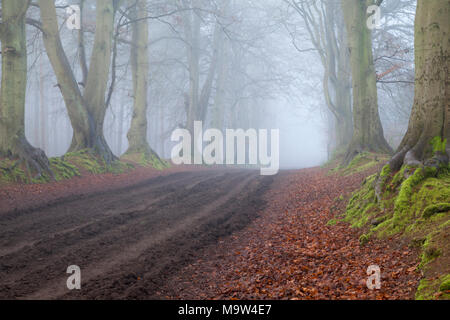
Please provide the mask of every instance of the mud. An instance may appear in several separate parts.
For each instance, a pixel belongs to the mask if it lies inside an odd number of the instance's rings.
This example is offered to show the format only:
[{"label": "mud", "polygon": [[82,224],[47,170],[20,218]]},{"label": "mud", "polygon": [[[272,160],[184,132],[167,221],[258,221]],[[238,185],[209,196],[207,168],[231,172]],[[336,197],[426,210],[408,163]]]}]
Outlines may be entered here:
[{"label": "mud", "polygon": [[[210,170],[193,172],[180,172],[147,180],[134,186],[86,195],[76,195],[23,210],[13,210],[0,214],[0,299],[148,299],[159,298],[158,289],[165,283],[193,261],[208,247],[242,229],[255,219],[265,204],[263,196],[274,178],[260,176],[259,171],[241,170]],[[66,284],[67,277],[66,270],[69,265],[78,265],[81,269],[81,290],[68,291]]]}]

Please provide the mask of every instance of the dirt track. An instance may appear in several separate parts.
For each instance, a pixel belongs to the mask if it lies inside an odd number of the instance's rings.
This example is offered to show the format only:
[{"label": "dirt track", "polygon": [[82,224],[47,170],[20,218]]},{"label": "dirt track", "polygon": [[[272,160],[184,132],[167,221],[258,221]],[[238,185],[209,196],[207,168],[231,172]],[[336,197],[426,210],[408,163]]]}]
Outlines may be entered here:
[{"label": "dirt track", "polygon": [[[201,250],[249,224],[256,216],[264,204],[262,195],[272,182],[272,178],[259,176],[259,171],[222,171],[184,172],[154,178],[129,188],[85,196],[76,196],[36,208],[12,211],[0,214],[0,299],[51,299],[55,298],[70,299],[149,299],[158,297],[158,289],[167,280],[196,258]],[[69,265],[77,265],[81,268],[82,290],[69,291],[66,286],[67,277],[66,270]]]}]

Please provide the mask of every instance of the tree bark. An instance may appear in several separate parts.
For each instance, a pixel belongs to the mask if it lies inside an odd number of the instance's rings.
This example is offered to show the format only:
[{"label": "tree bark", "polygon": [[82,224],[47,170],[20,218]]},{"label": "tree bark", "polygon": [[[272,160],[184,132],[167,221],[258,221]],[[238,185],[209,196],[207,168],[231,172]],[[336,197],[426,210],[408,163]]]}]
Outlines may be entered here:
[{"label": "tree bark", "polygon": [[148,123],[147,116],[147,109],[148,105],[147,96],[149,68],[148,36],[149,38],[148,29],[149,25],[146,16],[146,0],[138,0],[134,9],[133,17],[138,21],[132,24],[132,35],[131,60],[133,87],[133,113],[130,128],[127,135],[129,142],[129,147],[126,153],[142,153],[149,158],[152,156],[159,158],[149,145],[147,138]]},{"label": "tree bark", "polygon": [[62,95],[66,106],[73,130],[73,136],[70,151],[76,151],[87,148],[90,146],[90,138],[93,134],[92,120],[86,108],[84,100],[62,45],[59,33],[55,5],[53,0],[39,0],[39,3],[43,34],[43,40],[47,55],[51,64],[58,82],[58,86]]},{"label": "tree bark", "polygon": [[[225,102],[227,73],[228,69],[227,53],[227,44],[223,42],[219,49],[217,77],[216,86],[216,91],[214,101],[214,106],[212,118],[212,127],[217,129],[222,130],[224,126],[224,116]],[[222,37],[222,41],[226,42],[226,40]]]},{"label": "tree bark", "polygon": [[[344,150],[350,144],[353,134],[352,108],[351,87],[351,70],[349,53],[347,49],[348,45],[348,37],[346,32],[342,14],[341,12],[335,22],[337,38],[331,43],[337,43],[335,51],[337,67],[335,88],[336,92],[335,97],[337,110],[338,115],[336,119],[336,135],[337,139],[336,144],[338,150]],[[330,15],[336,15],[336,11],[328,13]],[[335,32],[328,32],[334,36]]]},{"label": "tree bark", "polygon": [[99,154],[109,163],[115,159],[115,157],[106,142],[103,132],[103,126],[107,107],[105,98],[111,65],[112,43],[114,27],[114,20],[116,9],[117,1],[96,1],[96,27],[94,43],[92,51],[84,96],[88,112],[92,117],[95,129],[94,134],[91,138],[89,147],[92,148]]},{"label": "tree bark", "polygon": [[65,102],[74,133],[70,151],[77,151],[83,149],[91,149],[108,163],[112,162],[115,158],[104,137],[103,126],[106,110],[105,94],[110,72],[111,60],[112,36],[116,8],[120,2],[116,0],[112,1],[96,1],[96,27],[94,43],[86,83],[86,88],[83,96],[80,90],[61,43],[58,27],[54,0],[40,0],[39,3],[46,51],[57,78],[59,87]]},{"label": "tree bark", "polygon": [[186,120],[186,127],[192,134],[193,130],[194,121],[200,120],[196,118],[199,101],[200,76],[199,71],[200,66],[199,65],[200,55],[199,51],[200,33],[200,19],[197,12],[191,11],[186,13],[185,22],[185,33],[187,41],[187,47],[189,71],[189,90]]},{"label": "tree bark", "polygon": [[330,145],[334,145],[335,150],[340,151],[347,148],[352,138],[351,86],[350,75],[350,59],[348,51],[348,44],[341,10],[337,4],[331,1],[325,0],[309,2],[304,1],[300,2],[292,0],[291,3],[293,7],[304,20],[306,29],[314,46],[317,50],[324,69],[323,82],[323,86],[324,96],[327,107],[334,117],[334,122],[335,134],[329,136],[335,141],[330,141]]},{"label": "tree bark", "polygon": [[[450,25],[449,21],[450,11],[450,0],[418,0],[415,23],[415,97],[407,131],[396,153],[390,161],[391,170],[397,170],[403,165],[416,165],[421,164],[437,166],[443,163],[448,164],[450,155],[450,106],[449,81],[448,77],[450,70],[449,50],[450,44]],[[433,147],[432,142],[440,142],[441,148]]]},{"label": "tree bark", "polygon": [[352,74],[353,100],[353,137],[344,158],[344,164],[348,164],[357,154],[364,151],[384,153],[391,153],[392,149],[386,141],[383,134],[383,129],[379,115],[377,97],[376,77],[373,60],[371,32],[367,25],[367,11],[368,5],[373,1],[365,0],[342,0],[342,4],[344,16],[349,42],[350,58]]},{"label": "tree bark", "polygon": [[27,167],[32,166],[37,172],[39,177],[45,170],[52,178],[53,175],[50,169],[48,159],[42,150],[32,147],[25,137],[25,102],[27,78],[27,59],[26,36],[26,13],[31,1],[27,0],[4,0],[2,3],[2,21],[0,25],[0,37],[2,49],[2,70],[0,104],[0,155],[12,158],[18,158],[26,163]]},{"label": "tree bark", "polygon": [[212,47],[212,53],[211,60],[207,76],[203,85],[200,95],[199,104],[197,110],[197,114],[196,118],[199,120],[204,121],[206,120],[208,108],[212,90],[214,80],[216,73],[219,51],[221,49],[219,44],[223,41],[222,38],[222,33],[221,26],[217,23],[216,23],[214,31]]}]

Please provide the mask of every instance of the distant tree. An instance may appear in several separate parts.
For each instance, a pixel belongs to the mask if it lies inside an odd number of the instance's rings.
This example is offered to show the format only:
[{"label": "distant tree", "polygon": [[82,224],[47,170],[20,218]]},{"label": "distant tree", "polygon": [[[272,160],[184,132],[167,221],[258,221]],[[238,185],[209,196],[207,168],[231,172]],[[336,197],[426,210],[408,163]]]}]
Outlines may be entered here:
[{"label": "distant tree", "polygon": [[146,8],[147,0],[137,0],[132,9],[130,16],[135,22],[132,23],[132,40],[130,52],[130,57],[132,74],[133,92],[133,111],[131,125],[128,134],[129,147],[127,153],[143,153],[148,160],[152,157],[160,158],[151,148],[147,140],[147,131],[148,127],[147,112],[148,103],[147,99],[149,70],[149,54],[148,50],[149,42],[149,34],[148,30],[149,26]]},{"label": "distant tree", "polygon": [[[373,59],[371,31],[367,25],[367,21],[368,17],[367,12],[369,5],[376,3],[372,0],[342,0],[342,5],[347,33],[348,33],[350,56],[352,75],[353,99],[353,137],[344,158],[344,163],[347,164],[359,153],[365,151],[385,153],[391,153],[392,149],[386,141],[384,137],[383,130],[379,114],[377,96],[376,76]],[[379,5],[382,2],[378,0]]]},{"label": "distant tree", "polygon": [[[345,150],[348,146],[352,138],[351,84],[350,77],[350,60],[348,52],[348,42],[342,15],[342,10],[335,2],[326,0],[303,1],[293,0],[284,0],[295,9],[302,18],[311,41],[321,60],[322,65],[324,69],[323,80],[323,89],[325,100],[327,107],[334,117],[334,123],[335,131],[333,144],[336,150]],[[307,49],[301,49],[296,46],[299,52],[311,51]]]}]

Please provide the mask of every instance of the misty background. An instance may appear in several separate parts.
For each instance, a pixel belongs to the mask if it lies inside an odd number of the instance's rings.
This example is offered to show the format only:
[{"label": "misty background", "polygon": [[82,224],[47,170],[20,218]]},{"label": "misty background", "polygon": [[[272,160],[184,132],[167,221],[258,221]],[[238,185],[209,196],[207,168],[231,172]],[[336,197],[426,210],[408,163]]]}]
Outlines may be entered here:
[{"label": "misty background", "polygon": [[[223,113],[223,128],[280,128],[280,163],[282,168],[301,168],[319,165],[328,160],[332,153],[334,119],[327,108],[323,92],[323,65],[305,24],[305,19],[289,0],[230,0],[224,10],[224,1],[166,1],[150,0],[146,9],[149,17],[149,43],[148,132],[147,137],[151,147],[163,158],[169,158],[173,143],[169,142],[171,133],[186,121],[185,107],[189,86],[189,49],[192,44],[186,35],[184,22],[188,11],[193,11],[201,23],[198,42],[200,87],[206,82],[214,59],[218,59],[208,102],[207,127],[213,127],[213,114],[219,106]],[[379,76],[378,95],[381,118],[387,141],[395,148],[406,130],[413,97],[414,61],[413,43],[415,0],[398,0],[383,2],[381,27],[373,31],[375,68]],[[31,144],[42,149],[51,157],[64,155],[69,149],[73,132],[55,76],[44,49],[41,32],[32,26],[27,26],[29,73],[26,100],[26,135]],[[127,133],[131,122],[133,102],[129,47],[130,25],[122,27],[114,40],[117,44],[114,88],[105,118],[104,135],[112,151],[119,157],[128,147]],[[77,44],[78,31],[67,28],[64,23],[68,16],[65,9],[58,9],[61,40],[77,79],[81,80],[80,53]],[[82,25],[86,46],[86,55],[90,56],[95,28],[95,1],[84,0]],[[320,10],[316,13],[313,8],[322,1],[304,0],[305,5],[310,6],[313,17],[320,19]],[[81,2],[75,1],[55,1],[61,7]],[[29,16],[39,18],[38,8],[30,8]],[[221,33],[221,41],[217,42],[217,32]],[[340,0],[324,1],[338,4]],[[116,23],[122,18],[118,12]]]}]

